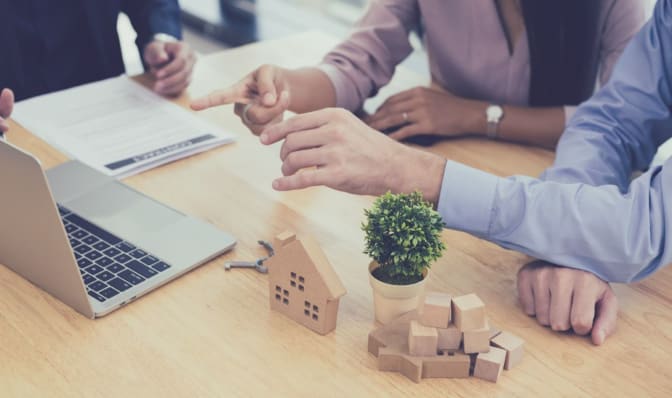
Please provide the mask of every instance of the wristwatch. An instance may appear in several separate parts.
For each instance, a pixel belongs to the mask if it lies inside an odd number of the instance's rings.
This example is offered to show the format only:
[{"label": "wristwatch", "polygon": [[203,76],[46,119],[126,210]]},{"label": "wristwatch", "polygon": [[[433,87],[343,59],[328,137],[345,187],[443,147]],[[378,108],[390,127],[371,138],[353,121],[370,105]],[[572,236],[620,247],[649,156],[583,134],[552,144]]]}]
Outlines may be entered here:
[{"label": "wristwatch", "polygon": [[492,104],[487,107],[486,112],[487,126],[487,137],[492,139],[496,139],[498,135],[498,126],[504,115],[504,111],[502,107],[496,104]]}]

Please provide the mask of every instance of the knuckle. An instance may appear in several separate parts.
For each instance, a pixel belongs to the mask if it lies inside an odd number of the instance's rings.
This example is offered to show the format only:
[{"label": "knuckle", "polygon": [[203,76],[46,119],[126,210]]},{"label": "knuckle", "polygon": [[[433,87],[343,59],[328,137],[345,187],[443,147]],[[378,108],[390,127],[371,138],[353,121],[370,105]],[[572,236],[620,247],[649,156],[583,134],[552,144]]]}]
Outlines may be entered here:
[{"label": "knuckle", "polygon": [[574,331],[579,334],[585,334],[591,329],[592,325],[592,319],[588,319],[590,318],[584,314],[576,316],[573,316],[571,320],[571,324]]},{"label": "knuckle", "polygon": [[569,325],[566,322],[562,321],[554,321],[556,320],[552,321],[550,326],[553,331],[558,331],[558,332],[562,331],[566,331],[569,329]]}]

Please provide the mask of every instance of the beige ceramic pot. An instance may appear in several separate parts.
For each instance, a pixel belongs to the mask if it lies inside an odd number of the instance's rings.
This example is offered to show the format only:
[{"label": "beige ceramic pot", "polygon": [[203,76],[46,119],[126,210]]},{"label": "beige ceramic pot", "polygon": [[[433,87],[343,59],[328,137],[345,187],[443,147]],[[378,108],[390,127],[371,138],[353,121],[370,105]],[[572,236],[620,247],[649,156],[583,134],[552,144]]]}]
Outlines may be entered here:
[{"label": "beige ceramic pot", "polygon": [[377,279],[372,275],[372,271],[380,265],[374,261],[369,266],[369,277],[373,292],[375,317],[378,322],[385,324],[405,313],[419,308],[421,303],[420,299],[424,294],[424,289],[425,283],[428,278],[428,273],[426,269],[424,277],[420,282],[409,285],[394,285],[383,282]]}]

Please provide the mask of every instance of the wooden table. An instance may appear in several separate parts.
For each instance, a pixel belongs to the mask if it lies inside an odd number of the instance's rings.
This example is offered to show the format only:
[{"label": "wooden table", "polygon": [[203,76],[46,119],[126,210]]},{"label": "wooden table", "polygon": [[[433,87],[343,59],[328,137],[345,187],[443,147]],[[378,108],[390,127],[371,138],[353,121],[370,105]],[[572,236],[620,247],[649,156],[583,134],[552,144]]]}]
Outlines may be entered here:
[{"label": "wooden table", "polygon": [[[669,396],[672,392],[672,271],[666,268],[644,283],[615,287],[622,309],[617,333],[602,347],[593,347],[588,339],[543,328],[521,311],[516,299],[515,274],[527,258],[459,232],[445,231],[447,251],[434,267],[428,288],[457,294],[476,292],[486,303],[491,322],[525,338],[528,348],[523,363],[493,384],[475,378],[460,380],[426,380],[417,385],[398,374],[377,372],[375,359],[366,351],[367,336],[373,325],[373,311],[360,223],[373,198],[353,196],[319,187],[285,194],[271,189],[271,180],[280,174],[279,147],[263,147],[242,125],[229,107],[206,111],[202,115],[239,134],[236,143],[129,178],[126,183],[182,211],[197,216],[233,233],[240,241],[235,250],[122,309],[97,321],[86,319],[4,267],[0,267],[0,397],[87,396],[149,397],[154,396],[309,396],[507,396]],[[266,277],[249,270],[223,271],[225,260],[256,258],[264,253],[255,241],[269,239],[286,228],[314,236],[323,247],[349,292],[342,300],[337,331],[321,337],[268,308]],[[228,85],[259,64],[270,62],[290,67],[316,63],[336,40],[317,32],[219,53],[202,59],[189,93],[176,100],[181,104],[216,87]],[[550,164],[553,155],[543,150],[473,139],[443,142],[431,149],[456,160],[502,175],[517,173],[535,175]],[[36,154],[48,168],[65,161],[65,157],[14,124],[8,139]],[[402,69],[385,95],[405,87],[426,83],[425,79]]]}]

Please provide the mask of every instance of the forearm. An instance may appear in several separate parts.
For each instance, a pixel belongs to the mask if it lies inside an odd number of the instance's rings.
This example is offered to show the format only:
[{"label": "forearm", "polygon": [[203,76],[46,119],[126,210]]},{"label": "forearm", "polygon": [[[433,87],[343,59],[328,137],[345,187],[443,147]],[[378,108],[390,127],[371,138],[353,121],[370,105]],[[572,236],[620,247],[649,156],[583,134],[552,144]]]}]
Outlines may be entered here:
[{"label": "forearm", "polygon": [[289,86],[290,92],[290,101],[289,110],[296,113],[305,113],[336,106],[336,96],[334,87],[331,81],[326,74],[317,68],[311,67],[291,70],[285,69],[283,70]]},{"label": "forearm", "polygon": [[[504,116],[497,127],[497,136],[500,140],[517,142],[554,149],[565,127],[565,112],[563,107],[538,108],[511,106],[504,105]],[[478,101],[470,101],[469,105],[472,110],[471,115],[467,121],[465,131],[478,135],[487,136],[488,127],[485,112],[490,103]]]},{"label": "forearm", "polygon": [[672,193],[672,184],[663,167],[644,174],[632,183],[628,194],[624,195],[613,185],[596,187],[584,184],[564,184],[523,177],[500,178],[453,162],[447,162],[438,208],[447,226],[482,237],[509,249],[513,249],[544,260],[595,273],[605,280],[616,282],[627,282],[643,278],[671,261],[672,240],[666,232],[666,226],[672,224],[672,217],[666,212],[664,204]]}]

